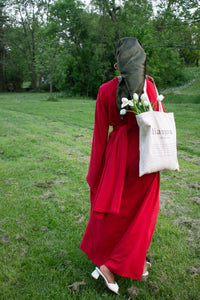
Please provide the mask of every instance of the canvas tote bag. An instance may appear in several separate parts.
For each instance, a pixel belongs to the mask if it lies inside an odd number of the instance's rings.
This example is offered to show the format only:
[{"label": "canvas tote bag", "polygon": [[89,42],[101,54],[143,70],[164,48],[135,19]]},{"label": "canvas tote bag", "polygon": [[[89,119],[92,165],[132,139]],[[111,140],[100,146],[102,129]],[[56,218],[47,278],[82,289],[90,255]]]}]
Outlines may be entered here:
[{"label": "canvas tote bag", "polygon": [[[136,119],[139,127],[139,151],[140,155],[139,164],[139,176],[143,176],[145,174],[151,173],[164,170],[175,170],[179,171],[179,166],[177,156],[176,128],[175,124],[174,115],[173,113],[167,113],[163,112],[162,106],[159,100],[159,111],[153,111],[153,110],[146,92],[146,82],[145,80],[144,88],[144,92],[149,103],[150,111],[146,112],[136,115]],[[158,91],[157,94],[158,97]]]}]

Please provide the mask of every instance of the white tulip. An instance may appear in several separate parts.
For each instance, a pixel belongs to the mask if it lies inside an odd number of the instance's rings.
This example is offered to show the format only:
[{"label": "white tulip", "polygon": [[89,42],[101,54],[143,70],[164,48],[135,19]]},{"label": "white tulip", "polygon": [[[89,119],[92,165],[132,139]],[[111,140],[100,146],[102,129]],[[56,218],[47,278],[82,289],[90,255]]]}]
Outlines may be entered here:
[{"label": "white tulip", "polygon": [[129,100],[125,97],[124,96],[121,100],[122,102],[121,108],[122,106],[122,108],[128,105]]},{"label": "white tulip", "polygon": [[126,115],[127,112],[126,109],[121,109],[120,111],[120,115]]},{"label": "white tulip", "polygon": [[159,96],[158,94],[157,100],[159,101],[163,101],[164,97],[161,93]]},{"label": "white tulip", "polygon": [[135,100],[136,103],[139,99],[139,97],[137,93],[134,93],[133,95],[133,99]]},{"label": "white tulip", "polygon": [[149,105],[148,101],[146,100],[143,101],[144,106],[148,107]]},{"label": "white tulip", "polygon": [[128,103],[129,106],[133,106],[133,100],[129,100]]},{"label": "white tulip", "polygon": [[144,94],[143,93],[140,97],[141,101],[144,102],[144,101],[148,101],[147,98],[148,97]]},{"label": "white tulip", "polygon": [[123,108],[129,105],[129,106],[133,106],[133,101],[132,100],[128,100],[128,99],[124,97],[124,98],[121,99],[122,103],[121,108]]}]

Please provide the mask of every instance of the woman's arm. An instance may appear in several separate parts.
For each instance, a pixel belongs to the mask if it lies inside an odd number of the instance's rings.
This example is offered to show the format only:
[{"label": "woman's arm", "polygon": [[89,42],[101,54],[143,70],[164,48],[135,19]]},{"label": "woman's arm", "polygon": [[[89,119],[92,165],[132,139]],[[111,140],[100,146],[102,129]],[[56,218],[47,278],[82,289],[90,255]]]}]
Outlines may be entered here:
[{"label": "woman's arm", "polygon": [[104,88],[100,87],[97,98],[95,112],[95,118],[93,138],[92,144],[91,155],[88,174],[86,178],[88,183],[90,187],[93,191],[97,189],[101,176],[103,168],[104,162],[104,158],[107,141],[108,135],[109,126],[108,117],[108,113],[107,108],[104,102],[105,101],[103,93],[103,89]]}]

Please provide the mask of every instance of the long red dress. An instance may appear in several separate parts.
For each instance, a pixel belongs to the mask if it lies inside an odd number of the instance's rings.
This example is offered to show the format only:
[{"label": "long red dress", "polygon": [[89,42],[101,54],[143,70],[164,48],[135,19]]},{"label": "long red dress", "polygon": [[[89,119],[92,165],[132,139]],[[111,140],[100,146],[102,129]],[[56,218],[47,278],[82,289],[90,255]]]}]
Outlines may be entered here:
[{"label": "long red dress", "polygon": [[[126,277],[137,279],[141,279],[147,251],[149,247],[155,227],[159,208],[159,198],[160,176],[158,172],[139,177],[139,130],[134,113],[128,113],[122,120],[116,106],[116,93],[119,79],[115,78],[100,87],[96,103],[94,131],[90,163],[87,179],[91,192],[91,211],[89,221],[81,244],[81,248],[92,261],[98,266],[104,265],[114,273]],[[156,102],[156,92],[154,86],[150,81],[146,80],[147,84],[147,93],[151,102]],[[108,137],[109,126],[113,126],[113,130]]]}]

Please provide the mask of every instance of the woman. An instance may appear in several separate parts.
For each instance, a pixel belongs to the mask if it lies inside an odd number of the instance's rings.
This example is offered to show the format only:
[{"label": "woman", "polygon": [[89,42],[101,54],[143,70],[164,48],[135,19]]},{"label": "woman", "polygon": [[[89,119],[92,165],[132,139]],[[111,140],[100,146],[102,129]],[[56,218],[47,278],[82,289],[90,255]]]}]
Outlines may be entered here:
[{"label": "woman", "polygon": [[[115,281],[114,274],[139,280],[148,275],[148,268],[151,264],[146,261],[146,254],[150,244],[155,227],[159,208],[159,195],[160,177],[158,172],[139,177],[139,130],[134,113],[129,112],[122,118],[120,114],[122,97],[132,98],[133,93],[142,94],[145,80],[147,87],[147,93],[151,102],[156,102],[156,91],[154,85],[149,79],[145,79],[145,73],[146,55],[139,41],[134,38],[122,38],[115,47],[115,54],[120,75],[120,79],[116,78],[100,86],[96,104],[94,131],[90,163],[87,179],[91,193],[91,211],[89,221],[80,247],[97,266],[92,275],[96,279],[101,275],[104,279],[107,287],[118,295],[119,287]],[[109,126],[113,126],[113,131],[108,135]]]}]

